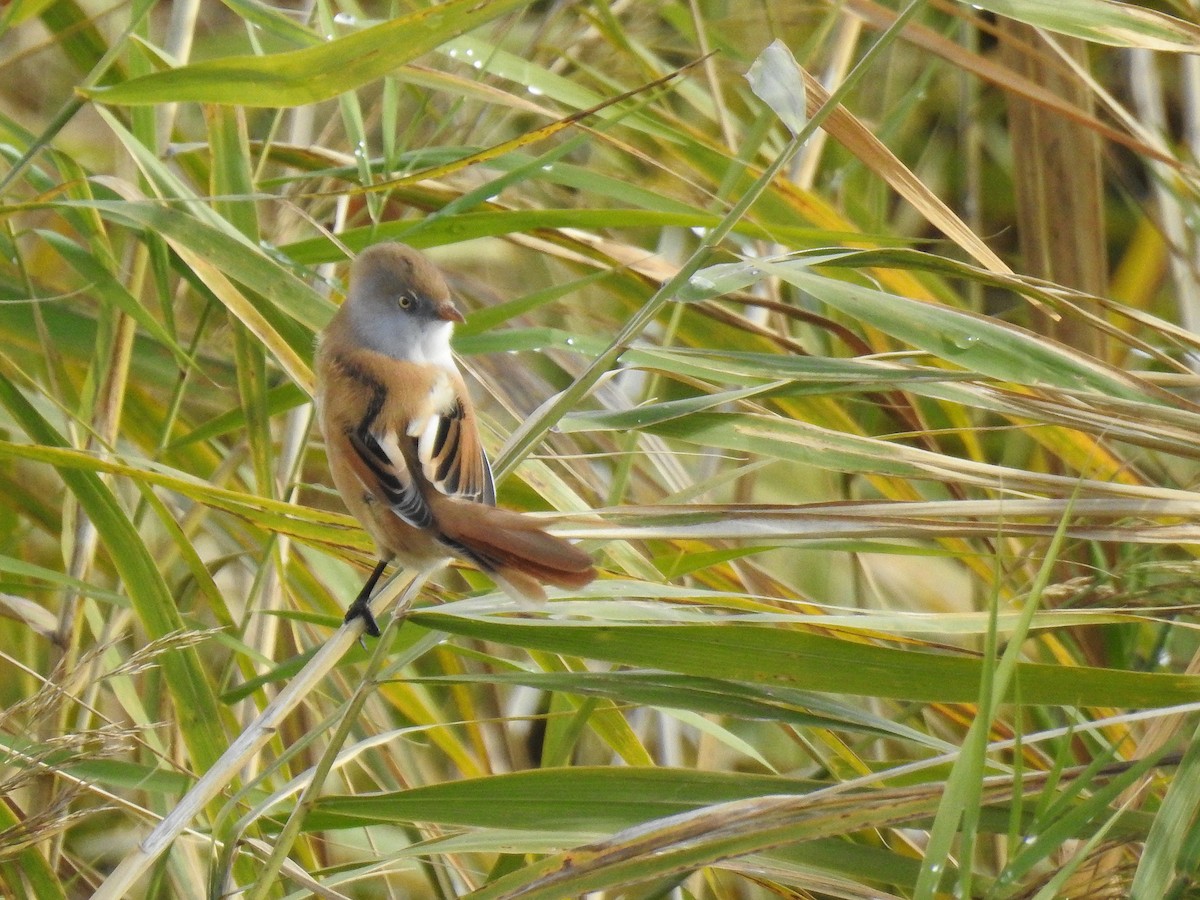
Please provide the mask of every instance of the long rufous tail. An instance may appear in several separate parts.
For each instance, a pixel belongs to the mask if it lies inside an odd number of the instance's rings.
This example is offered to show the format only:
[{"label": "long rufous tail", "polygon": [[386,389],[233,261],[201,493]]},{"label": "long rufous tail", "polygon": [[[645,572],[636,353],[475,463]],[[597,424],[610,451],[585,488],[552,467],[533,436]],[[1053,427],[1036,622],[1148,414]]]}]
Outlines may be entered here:
[{"label": "long rufous tail", "polygon": [[597,577],[590,556],[566,540],[547,533],[536,519],[510,510],[447,498],[436,505],[435,518],[442,536],[484,570],[495,577],[502,587],[515,589],[523,597],[534,600],[546,600],[543,584],[577,590]]}]

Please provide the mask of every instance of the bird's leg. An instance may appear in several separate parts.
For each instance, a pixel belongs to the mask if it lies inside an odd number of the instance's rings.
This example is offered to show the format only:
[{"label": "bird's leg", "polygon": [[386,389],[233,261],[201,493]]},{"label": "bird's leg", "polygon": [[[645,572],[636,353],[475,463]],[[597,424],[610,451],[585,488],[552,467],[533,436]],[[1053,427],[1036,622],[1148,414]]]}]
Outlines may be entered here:
[{"label": "bird's leg", "polygon": [[356,598],[348,608],[344,620],[347,624],[358,618],[363,618],[364,632],[374,637],[379,637],[381,633],[380,629],[370,609],[370,602],[372,594],[389,561],[388,559],[381,559],[369,577],[366,583]]}]

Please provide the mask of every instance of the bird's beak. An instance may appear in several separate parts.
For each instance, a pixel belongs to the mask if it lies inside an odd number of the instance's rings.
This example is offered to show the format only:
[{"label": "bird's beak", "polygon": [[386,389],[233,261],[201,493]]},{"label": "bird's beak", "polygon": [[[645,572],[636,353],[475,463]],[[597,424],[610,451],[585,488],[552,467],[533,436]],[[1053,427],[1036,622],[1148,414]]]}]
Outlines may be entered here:
[{"label": "bird's beak", "polygon": [[465,318],[451,300],[445,300],[436,307],[438,318],[448,322],[461,323],[465,322]]}]

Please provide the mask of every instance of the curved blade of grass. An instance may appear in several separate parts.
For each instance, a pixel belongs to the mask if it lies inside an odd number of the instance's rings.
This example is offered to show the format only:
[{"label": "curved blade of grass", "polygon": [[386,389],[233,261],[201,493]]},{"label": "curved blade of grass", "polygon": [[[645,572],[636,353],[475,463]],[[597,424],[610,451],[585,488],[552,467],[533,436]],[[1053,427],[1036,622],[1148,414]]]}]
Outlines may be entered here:
[{"label": "curved blade of grass", "polygon": [[[201,424],[169,444],[165,448],[167,452],[172,452],[193,443],[212,440],[246,428],[246,419],[244,411],[238,407],[226,411]],[[288,381],[267,390],[264,399],[264,413],[268,418],[283,413],[309,401],[309,397],[293,382]]]},{"label": "curved blade of grass", "polygon": [[227,56],[84,91],[84,95],[96,102],[117,105],[142,105],[187,101],[257,107],[292,107],[320,102],[365,85],[393,72],[401,65],[512,10],[528,5],[531,0],[447,0],[334,40],[297,50],[263,56]]},{"label": "curved blade of grass", "polygon": [[[1074,539],[1153,544],[1174,544],[1200,541],[1200,522],[1151,522],[1159,517],[1200,519],[1200,503],[1184,500],[1152,500],[1111,499],[985,500],[892,501],[880,503],[856,501],[819,503],[808,505],[693,505],[677,509],[625,508],[593,511],[604,517],[605,523],[563,524],[553,530],[562,536],[582,539],[744,541],[773,545],[794,541],[905,538],[917,539],[950,536],[1027,535],[1052,536],[1057,526],[1052,522],[1029,522],[1030,518],[1072,517],[1066,532]],[[1088,519],[1129,519],[1133,521],[1107,524],[1092,523]]]},{"label": "curved blade of grass", "polygon": [[185,248],[268,301],[282,313],[302,324],[311,332],[321,330],[334,313],[334,304],[276,261],[264,250],[251,244],[231,229],[224,230],[196,217],[182,207],[153,201],[133,202],[99,200],[88,202],[45,203],[13,205],[4,210],[9,213],[39,209],[56,209],[63,206],[78,206],[97,209],[106,219],[129,226],[157,232],[172,243]]},{"label": "curved blade of grass", "polygon": [[1055,32],[1097,43],[1170,52],[1193,53],[1200,42],[1200,28],[1193,24],[1155,10],[1110,0],[1056,0],[1050,4],[1042,0],[971,0],[972,6]]},{"label": "curved blade of grass", "polygon": [[[583,896],[590,891],[664,880],[672,885],[700,867],[724,863],[739,856],[784,850],[802,859],[809,841],[865,828],[896,826],[919,818],[926,802],[922,796],[891,796],[877,796],[852,808],[834,796],[828,803],[809,805],[806,798],[768,797],[728,802],[634,826],[608,838],[537,861],[524,868],[498,878],[467,896],[472,900],[497,900],[520,897],[529,900],[557,900],[564,896]],[[803,863],[789,873],[798,887],[824,887],[828,881]],[[863,887],[858,880],[849,888],[857,892]],[[749,869],[757,874],[761,871],[750,859]],[[890,897],[872,890],[868,896]]]},{"label": "curved blade of grass", "polygon": [[[739,593],[608,579],[589,586],[579,599],[557,599],[553,605],[554,619],[560,623],[573,618],[591,618],[595,623],[646,624],[707,624],[713,626],[736,623],[760,626],[807,626],[866,639],[886,638],[919,646],[922,638],[943,642],[963,635],[984,635],[992,624],[987,613],[854,611],[828,604],[812,604],[822,612],[776,612],[767,599]],[[1136,612],[1111,608],[1080,610],[1047,610],[1036,613],[1030,627],[1036,630],[1069,628],[1079,626],[1164,621],[1152,611]],[[519,611],[495,593],[440,604],[439,611],[464,617],[484,617]],[[808,709],[819,709],[828,715],[844,715],[829,705],[829,699],[806,693],[794,702]],[[1017,626],[1018,612],[999,613],[994,624],[1001,634],[1010,634]],[[1168,621],[1175,616],[1176,606],[1161,611]],[[780,687],[765,689],[778,700]],[[642,603],[638,600],[663,600],[662,604]]]},{"label": "curved blade of grass", "polygon": [[349,516],[271,499],[266,496],[218,487],[206,481],[144,459],[131,463],[102,457],[68,447],[22,444],[0,441],[0,458],[15,458],[47,463],[60,471],[75,470],[87,473],[108,473],[133,479],[144,484],[163,487],[213,507],[236,515],[261,528],[318,544],[367,549],[371,542]]},{"label": "curved blade of grass", "polygon": [[300,46],[311,46],[321,42],[321,38],[282,10],[278,10],[271,6],[250,0],[221,0],[222,4],[237,15],[245,23],[288,42]]},{"label": "curved blade of grass", "polygon": [[998,379],[1024,384],[1048,383],[1067,390],[1092,392],[1134,400],[1162,402],[1160,395],[1133,376],[1025,329],[969,311],[913,299],[817,274],[811,268],[821,260],[778,261],[762,259],[744,263],[716,265],[697,273],[692,285],[703,291],[720,293],[750,286],[765,277],[777,276],[844,314],[879,329],[904,342],[961,367]]},{"label": "curved blade of grass", "polygon": [[624,670],[617,672],[554,673],[524,672],[417,678],[418,682],[521,684],[542,690],[605,697],[622,702],[758,720],[783,721],[801,727],[837,728],[908,741],[943,752],[954,750],[952,746],[914,729],[862,711],[820,695],[775,687],[767,688],[728,681],[670,674],[659,671]]},{"label": "curved blade of grass", "polygon": [[[977,699],[983,669],[979,659],[851,642],[799,630],[741,625],[598,625],[588,622],[569,624],[462,617],[424,610],[413,613],[410,620],[426,628],[538,650],[692,675],[764,684],[779,684],[803,690],[886,697],[921,702],[971,702]],[[1157,707],[1200,700],[1200,676],[1194,676],[1022,663],[1016,668],[1022,702],[1035,705]]]},{"label": "curved blade of grass", "polygon": [[[857,880],[847,896],[859,896],[861,890],[860,879],[883,885],[911,884],[915,881],[916,861],[911,857],[879,847],[849,841],[840,836],[835,838],[815,838],[796,845],[763,851],[746,859],[745,871],[759,877],[765,874],[777,879],[811,878],[815,872],[832,873]],[[395,857],[404,858],[431,853],[450,854],[471,852],[548,854],[560,851],[574,843],[578,836],[559,830],[473,829],[470,831],[424,842],[399,850]],[[880,888],[870,894],[871,900],[898,900],[895,895],[886,893]],[[737,860],[727,860],[722,865],[732,869],[740,868]]]},{"label": "curved blade of grass", "polygon": [[[621,119],[628,125],[662,140],[674,142],[679,140],[678,132],[664,127],[658,119],[640,110],[611,109],[613,101],[596,92],[531,63],[527,59],[472,36],[467,36],[448,43],[440,49],[443,54],[461,61],[468,61],[478,70],[488,72],[511,81],[533,94],[542,94],[576,110],[592,109],[600,119]],[[628,92],[616,99],[624,99],[632,92]],[[661,79],[655,79],[654,83],[661,83]]]},{"label": "curved blade of grass", "polygon": [[1117,483],[1024,470],[949,456],[880,439],[850,434],[776,416],[702,412],[649,425],[646,430],[653,434],[681,439],[704,447],[741,451],[837,471],[956,482],[1009,491],[1025,491],[1070,496],[1078,489],[1084,497],[1124,496],[1151,499],[1187,499],[1186,492],[1175,489]]},{"label": "curved blade of grass", "polygon": [[537,769],[496,776],[460,780],[373,795],[329,796],[319,799],[304,826],[309,831],[417,821],[488,827],[553,827],[578,833],[598,833],[730,800],[783,794],[803,795],[820,787],[819,782],[785,777],[653,767],[581,767]]}]

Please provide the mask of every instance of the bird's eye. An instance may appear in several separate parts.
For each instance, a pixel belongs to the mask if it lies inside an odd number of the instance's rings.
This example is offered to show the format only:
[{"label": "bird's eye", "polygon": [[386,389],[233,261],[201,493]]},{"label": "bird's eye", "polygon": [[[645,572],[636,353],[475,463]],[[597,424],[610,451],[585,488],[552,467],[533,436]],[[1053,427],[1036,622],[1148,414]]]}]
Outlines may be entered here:
[{"label": "bird's eye", "polygon": [[397,300],[398,305],[402,309],[409,309],[413,303],[413,298],[407,294],[400,294]]}]

